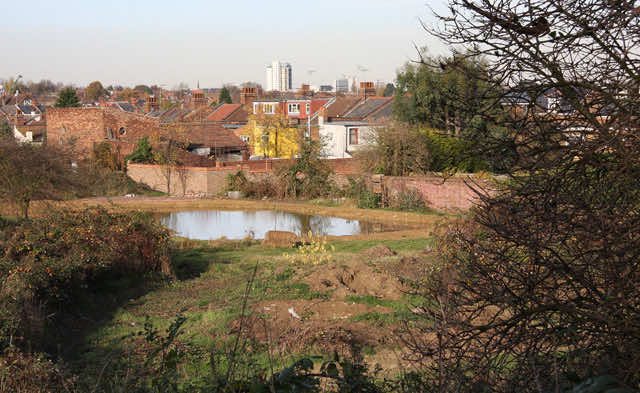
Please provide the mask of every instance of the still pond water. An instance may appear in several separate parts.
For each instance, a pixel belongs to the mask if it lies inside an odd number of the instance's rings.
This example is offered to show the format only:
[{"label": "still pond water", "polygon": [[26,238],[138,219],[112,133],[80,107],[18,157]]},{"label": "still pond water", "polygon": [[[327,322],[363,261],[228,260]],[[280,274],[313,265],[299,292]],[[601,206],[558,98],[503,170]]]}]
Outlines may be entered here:
[{"label": "still pond water", "polygon": [[186,238],[200,240],[212,240],[224,238],[236,240],[251,236],[256,239],[264,239],[266,232],[273,230],[293,232],[299,235],[308,233],[310,230],[314,235],[339,236],[373,233],[387,231],[399,228],[376,223],[332,217],[304,215],[300,214],[269,210],[255,211],[228,211],[208,210],[174,212],[161,218],[162,223],[178,235]]}]

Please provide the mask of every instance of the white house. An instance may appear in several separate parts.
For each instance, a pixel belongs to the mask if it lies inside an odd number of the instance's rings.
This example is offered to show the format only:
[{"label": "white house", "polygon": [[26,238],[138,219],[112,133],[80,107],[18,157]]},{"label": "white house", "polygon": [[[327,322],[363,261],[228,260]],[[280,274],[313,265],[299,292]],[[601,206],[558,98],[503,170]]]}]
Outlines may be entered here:
[{"label": "white house", "polygon": [[384,120],[391,117],[392,99],[387,97],[366,97],[358,100],[343,112],[339,114],[327,115],[327,112],[331,112],[331,106],[318,116],[319,136],[325,144],[325,156],[330,159],[343,158],[352,158],[354,152],[373,141],[374,129],[384,126]]}]

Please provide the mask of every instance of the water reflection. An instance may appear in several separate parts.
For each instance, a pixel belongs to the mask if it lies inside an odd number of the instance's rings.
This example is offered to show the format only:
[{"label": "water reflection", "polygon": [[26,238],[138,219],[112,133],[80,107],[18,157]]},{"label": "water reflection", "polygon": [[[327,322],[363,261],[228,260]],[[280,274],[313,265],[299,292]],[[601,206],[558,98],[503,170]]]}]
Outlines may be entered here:
[{"label": "water reflection", "polygon": [[390,229],[381,224],[357,221],[333,217],[313,216],[270,210],[258,211],[200,211],[175,212],[161,218],[162,223],[179,235],[190,239],[209,240],[225,237],[229,239],[240,239],[250,236],[262,240],[267,232],[273,230],[294,232],[299,235],[310,231],[317,235],[340,236],[378,232]]}]

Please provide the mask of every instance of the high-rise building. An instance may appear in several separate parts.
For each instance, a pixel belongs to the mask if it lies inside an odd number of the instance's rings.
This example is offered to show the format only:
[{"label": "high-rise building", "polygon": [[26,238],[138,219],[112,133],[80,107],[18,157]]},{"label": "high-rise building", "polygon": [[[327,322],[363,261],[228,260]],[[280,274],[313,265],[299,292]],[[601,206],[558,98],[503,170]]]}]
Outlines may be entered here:
[{"label": "high-rise building", "polygon": [[343,78],[335,80],[334,87],[336,92],[357,92],[357,85],[358,81],[356,77],[343,77]]},{"label": "high-rise building", "polygon": [[267,66],[266,71],[266,85],[268,91],[287,91],[293,89],[292,68],[289,63],[282,63],[278,61],[274,61],[272,64]]}]

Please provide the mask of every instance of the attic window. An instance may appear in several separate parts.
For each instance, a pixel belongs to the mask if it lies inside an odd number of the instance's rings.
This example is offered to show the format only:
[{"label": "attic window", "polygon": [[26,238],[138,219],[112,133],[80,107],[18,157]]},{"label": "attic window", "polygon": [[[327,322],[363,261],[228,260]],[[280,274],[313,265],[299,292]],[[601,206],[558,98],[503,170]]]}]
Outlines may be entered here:
[{"label": "attic window", "polygon": [[121,127],[119,130],[119,135],[123,136],[124,135],[126,134],[126,131],[124,127]]}]

